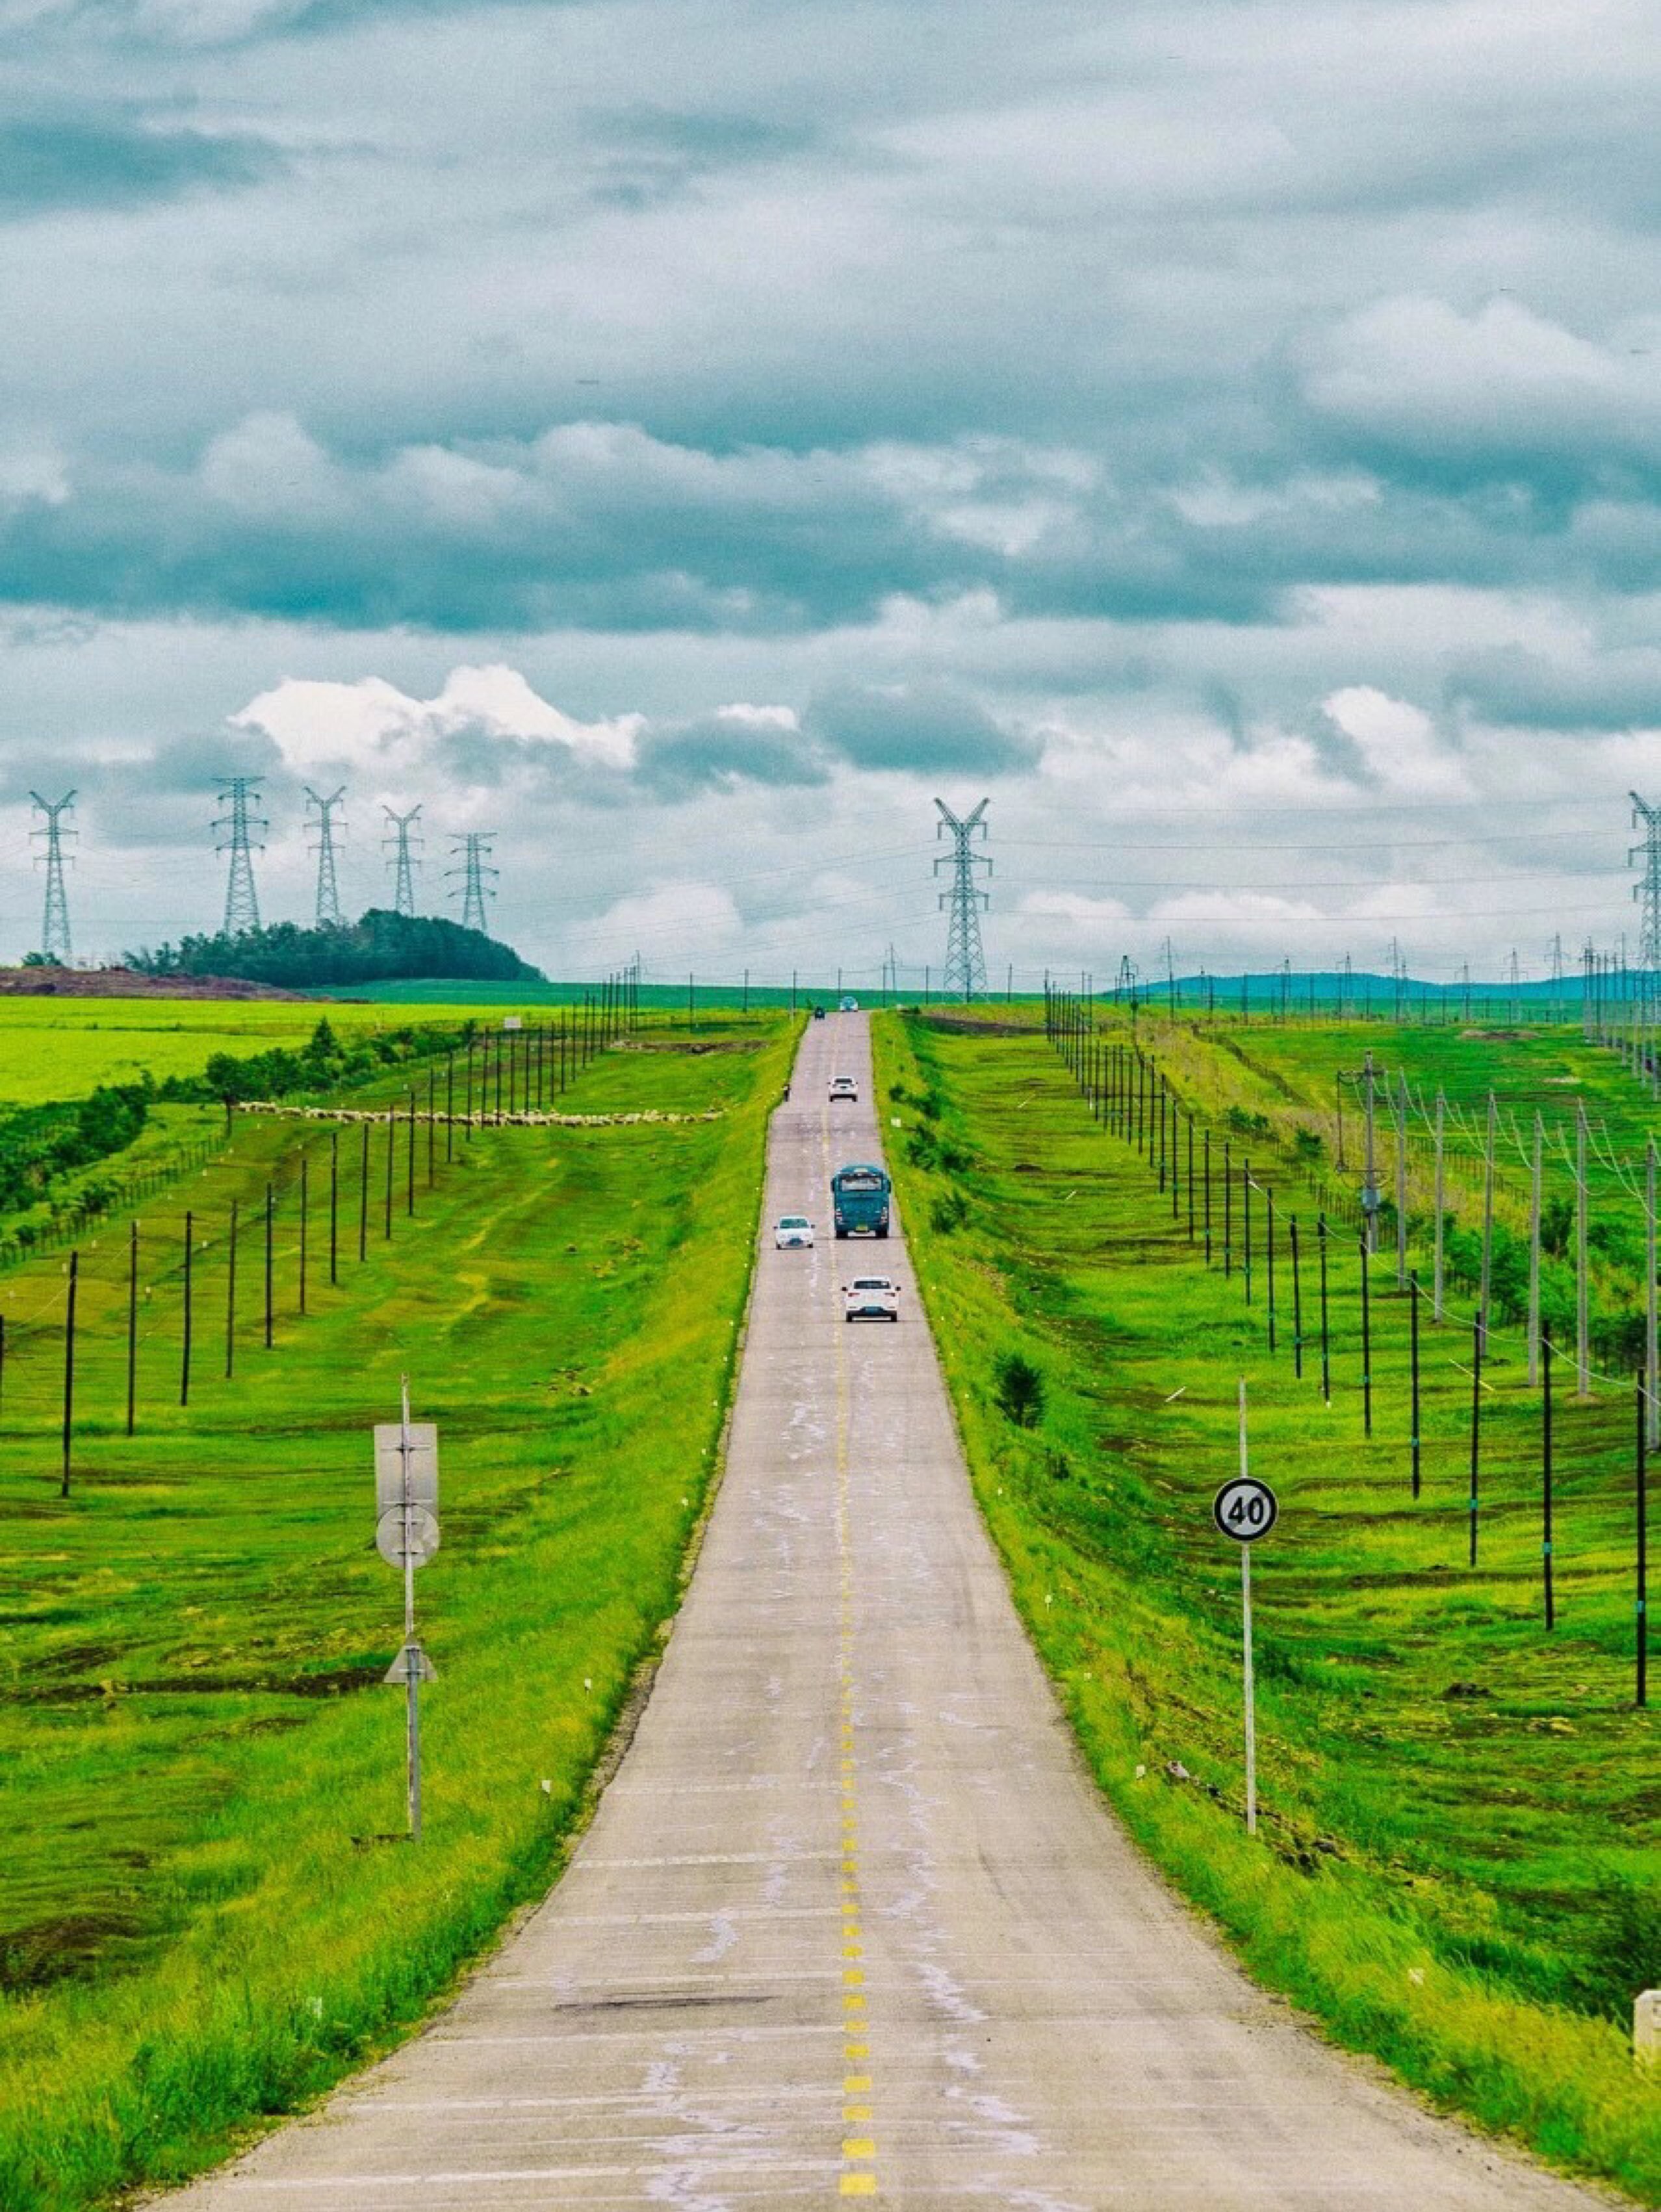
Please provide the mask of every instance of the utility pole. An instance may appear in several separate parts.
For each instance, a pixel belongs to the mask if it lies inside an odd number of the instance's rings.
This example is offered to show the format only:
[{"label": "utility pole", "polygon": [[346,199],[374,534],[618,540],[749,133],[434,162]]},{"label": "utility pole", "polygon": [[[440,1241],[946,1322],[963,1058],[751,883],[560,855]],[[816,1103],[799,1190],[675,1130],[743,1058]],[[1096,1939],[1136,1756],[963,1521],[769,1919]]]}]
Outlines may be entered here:
[{"label": "utility pole", "polygon": [[319,929],[344,927],[337,878],[335,838],[336,816],[344,806],[344,786],[326,799],[308,785],[305,793],[308,809],[317,810],[318,842],[313,848],[319,860],[315,903],[315,926]]},{"label": "utility pole", "polygon": [[1377,1230],[1379,1194],[1376,1164],[1376,1078],[1372,1050],[1369,1048],[1364,1054],[1363,1078],[1366,1110],[1366,1151],[1362,1197],[1366,1245],[1368,1254],[1377,1251]]},{"label": "utility pole", "polygon": [[493,884],[501,872],[488,865],[496,832],[470,832],[453,835],[453,857],[459,860],[460,865],[446,872],[447,879],[461,878],[462,927],[489,935],[486,901],[497,896]]},{"label": "utility pole", "polygon": [[383,852],[391,849],[394,855],[390,864],[394,873],[393,913],[413,918],[416,909],[413,881],[413,849],[424,841],[414,831],[423,810],[419,805],[401,815],[383,803],[383,811],[389,826],[389,834],[383,836]]},{"label": "utility pole", "polygon": [[64,817],[72,814],[76,794],[73,789],[55,803],[45,800],[38,793],[31,792],[32,803],[45,818],[44,825],[32,830],[33,838],[45,838],[46,872],[41,951],[48,963],[66,966],[73,954],[64,878],[64,841],[76,837],[76,830],[65,825]]},{"label": "utility pole", "polygon": [[975,869],[984,868],[990,876],[993,866],[984,854],[970,850],[971,840],[986,836],[986,811],[992,800],[984,798],[974,811],[959,820],[942,799],[934,801],[941,817],[934,827],[936,838],[951,832],[952,851],[934,862],[935,875],[944,867],[952,869],[952,889],[940,893],[940,902],[951,917],[946,926],[945,989],[958,988],[967,1000],[986,988],[986,956],[981,949],[981,908],[992,903],[989,895],[975,886]]},{"label": "utility pole", "polygon": [[269,821],[255,811],[260,801],[260,778],[230,777],[222,779],[218,793],[219,805],[227,810],[212,824],[219,841],[216,849],[229,854],[223,933],[228,936],[259,929],[260,921],[252,854],[265,845],[253,833],[269,828]]}]

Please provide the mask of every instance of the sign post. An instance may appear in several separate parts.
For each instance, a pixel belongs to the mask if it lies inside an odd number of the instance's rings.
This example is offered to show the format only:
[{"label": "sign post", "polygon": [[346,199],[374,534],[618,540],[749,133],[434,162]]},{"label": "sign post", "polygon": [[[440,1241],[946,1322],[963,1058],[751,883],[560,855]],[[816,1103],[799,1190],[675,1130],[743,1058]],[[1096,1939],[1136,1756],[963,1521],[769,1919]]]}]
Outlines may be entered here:
[{"label": "sign post", "polygon": [[1273,1528],[1278,1516],[1278,1502],[1271,1487],[1250,1474],[1245,1382],[1243,1377],[1238,1383],[1238,1474],[1218,1491],[1213,1501],[1213,1518],[1219,1530],[1240,1546],[1243,1632],[1243,1689],[1245,1754],[1246,1826],[1250,1834],[1256,1833],[1256,1772],[1251,1585],[1250,1564],[1250,1545]]},{"label": "sign post", "polygon": [[403,1571],[405,1591],[404,1644],[384,1680],[389,1684],[404,1683],[406,1697],[406,1773],[408,1826],[411,1840],[419,1840],[422,1821],[419,1715],[419,1683],[435,1679],[435,1670],[416,1637],[413,1574],[439,1547],[436,1429],[435,1425],[410,1422],[408,1377],[403,1377],[401,1418],[398,1424],[375,1425],[374,1436],[377,1506],[376,1546],[384,1559]]}]

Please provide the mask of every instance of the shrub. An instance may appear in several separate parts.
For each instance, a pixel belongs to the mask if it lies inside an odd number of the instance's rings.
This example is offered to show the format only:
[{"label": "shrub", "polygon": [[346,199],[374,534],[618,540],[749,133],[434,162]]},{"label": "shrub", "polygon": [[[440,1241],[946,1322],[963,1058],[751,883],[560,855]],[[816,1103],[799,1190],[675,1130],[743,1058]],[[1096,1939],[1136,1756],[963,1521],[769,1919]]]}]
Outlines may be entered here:
[{"label": "shrub", "polygon": [[1266,1139],[1272,1134],[1272,1126],[1267,1115],[1248,1109],[1237,1104],[1230,1107],[1225,1118],[1226,1127],[1233,1133]]},{"label": "shrub", "polygon": [[1043,1419],[1045,1403],[1045,1386],[1042,1371],[1019,1352],[1008,1352],[999,1355],[995,1364],[995,1399],[1001,1411],[1017,1427],[1034,1429]]},{"label": "shrub", "polygon": [[966,1200],[960,1192],[954,1190],[934,1199],[930,1208],[929,1221],[931,1229],[940,1234],[950,1234],[965,1224],[969,1217],[969,1206]]}]

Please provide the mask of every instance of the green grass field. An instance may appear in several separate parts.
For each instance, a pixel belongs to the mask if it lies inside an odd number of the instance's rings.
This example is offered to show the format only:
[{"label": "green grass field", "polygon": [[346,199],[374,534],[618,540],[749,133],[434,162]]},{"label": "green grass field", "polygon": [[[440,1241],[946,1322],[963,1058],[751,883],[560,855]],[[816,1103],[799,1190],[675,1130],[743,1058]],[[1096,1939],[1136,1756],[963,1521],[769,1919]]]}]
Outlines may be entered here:
[{"label": "green grass field", "polygon": [[[267,2116],[294,2108],[410,2028],[519,1904],[545,1890],[583,1812],[587,1784],[641,1665],[655,1649],[715,1469],[758,1207],[764,1121],[783,1084],[792,1032],[779,1020],[699,1038],[710,1050],[620,1048],[599,1057],[559,1103],[573,1113],[660,1109],[721,1116],[669,1124],[445,1133],[417,1125],[411,1217],[406,1129],[399,1129],[387,1236],[383,1123],[374,1127],[362,1262],[358,1129],[342,1133],[337,1287],[328,1282],[329,1128],[248,1118],[209,1165],[154,1199],[141,1227],[137,1434],[125,1434],[127,1219],[108,1219],[82,1247],[72,1495],[58,1497],[64,1261],[31,1261],[3,1277],[8,1353],[0,1406],[0,1509],[9,1534],[0,1575],[0,2203],[52,2212],[194,2171]],[[440,1673],[425,1701],[427,1833],[417,1848],[403,1840],[402,1698],[380,1680],[401,1638],[401,1584],[374,1553],[369,1425],[394,1416],[405,1371],[417,1415],[439,1423],[444,1547],[418,1579],[420,1630]],[[195,1214],[191,1404],[180,1409],[184,1206]],[[264,1191],[276,1184],[275,1348],[264,1347]],[[234,1377],[225,1378],[229,1205],[241,1207]],[[307,1305],[299,1316],[298,1154],[307,1149]],[[314,1009],[258,1006],[240,1015],[315,1019]]]},{"label": "green grass field", "polygon": [[[396,1002],[370,1005],[303,1001],[220,1001],[154,999],[106,1000],[0,998],[0,1108],[84,1097],[98,1085],[137,1081],[147,1072],[159,1083],[172,1076],[196,1076],[216,1052],[248,1056],[277,1046],[301,1048],[324,1015],[340,1033],[395,1027],[420,1015],[396,1012]],[[441,1019],[451,1026],[472,1016],[493,1025],[515,1010],[537,1019],[539,1000],[505,997],[444,1004]]]},{"label": "green grass field", "polygon": [[[1560,1373],[1555,1631],[1542,1623],[1539,1412],[1513,1339],[1494,1337],[1478,1568],[1467,1567],[1469,1352],[1454,1328],[1426,1331],[1422,1497],[1411,1498],[1406,1310],[1384,1267],[1375,1281],[1375,1436],[1362,1436],[1356,1247],[1334,1240],[1329,1286],[1334,1402],[1323,1405],[1316,1358],[1293,1377],[1283,1212],[1278,1354],[1267,1349],[1261,1212],[1253,1302],[1199,1257],[1132,1148],[1092,1123],[1072,1078],[1040,1036],[983,1024],[954,1034],[891,1018],[877,1024],[879,1087],[901,1121],[890,1149],[977,1491],[1023,1612],[1106,1794],[1148,1853],[1220,1924],[1254,1972],[1435,2099],[1651,2203],[1661,2202],[1661,2103],[1628,2056],[1632,1996],[1661,1979],[1660,1784],[1653,1717],[1634,1710],[1631,1387],[1603,1383],[1583,1409]],[[1244,1833],[1238,1553],[1211,1529],[1209,1498],[1235,1464],[1235,1391],[1249,1382],[1255,1468],[1281,1492],[1282,1525],[1255,1554],[1262,1826],[1256,1842]],[[1200,1048],[1176,1073],[1215,1113],[1263,1097],[1250,1064],[1231,1091],[1238,1036]],[[1012,1354],[1037,1370],[1042,1410],[1023,1403]],[[1305,1335],[1315,1334],[1315,1274],[1305,1260]]]}]

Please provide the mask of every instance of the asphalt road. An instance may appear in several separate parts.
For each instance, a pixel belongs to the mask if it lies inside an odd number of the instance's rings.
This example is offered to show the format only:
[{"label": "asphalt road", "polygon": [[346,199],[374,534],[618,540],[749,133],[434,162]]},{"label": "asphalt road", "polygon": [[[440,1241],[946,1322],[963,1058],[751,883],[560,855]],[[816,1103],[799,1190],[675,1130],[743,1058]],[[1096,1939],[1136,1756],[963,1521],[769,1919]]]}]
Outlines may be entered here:
[{"label": "asphalt road", "polygon": [[[559,1888],[427,2034],[229,2170],[176,2200],[198,2212],[299,2203],[319,2211],[659,2205],[699,2212],[860,2196],[922,2208],[972,2199],[1038,2212],[1113,2206],[1155,2212],[1587,2212],[1597,2201],[1442,2124],[1316,2041],[1236,1972],[1142,1865],[1095,1796],[1016,1618],[972,1500],[903,1243],[838,1245],[829,1237],[828,1170],[877,1151],[865,1020],[834,1016],[809,1026],[790,1099],[773,1123],[767,1214],[805,1209],[826,1231],[813,1252],[763,1251],[725,1480],[688,1598],[635,1741]],[[904,1282],[900,1325],[843,1325],[837,1286],[857,1264]],[[860,1104],[827,1108],[831,1073],[860,1078]]]}]

